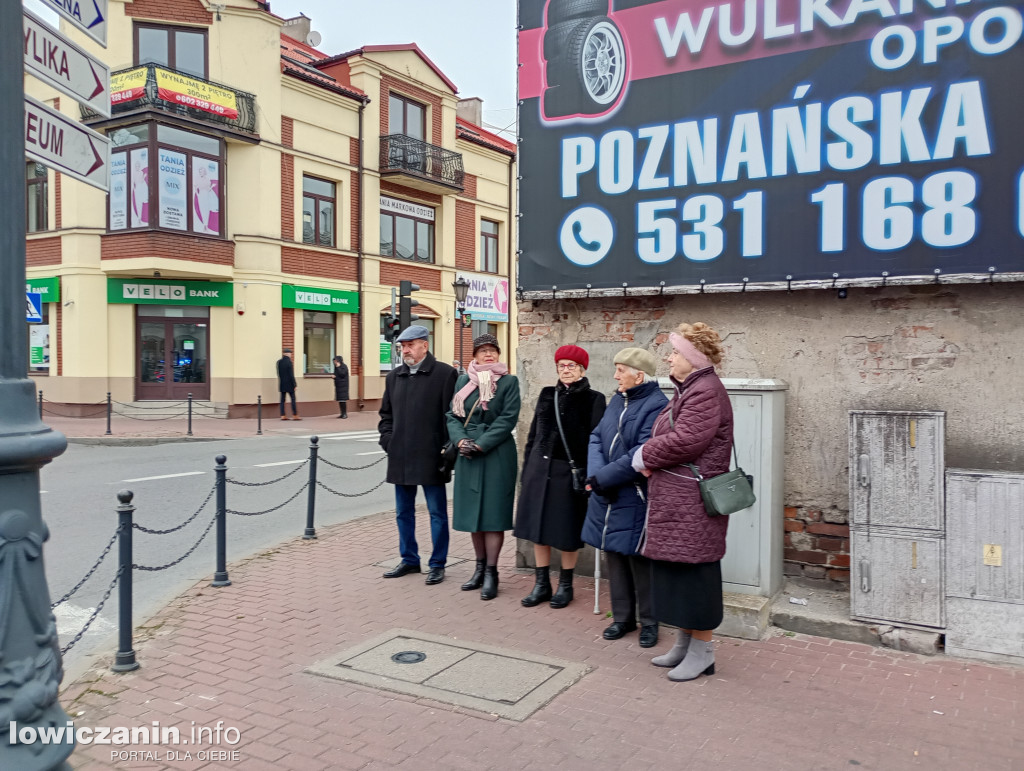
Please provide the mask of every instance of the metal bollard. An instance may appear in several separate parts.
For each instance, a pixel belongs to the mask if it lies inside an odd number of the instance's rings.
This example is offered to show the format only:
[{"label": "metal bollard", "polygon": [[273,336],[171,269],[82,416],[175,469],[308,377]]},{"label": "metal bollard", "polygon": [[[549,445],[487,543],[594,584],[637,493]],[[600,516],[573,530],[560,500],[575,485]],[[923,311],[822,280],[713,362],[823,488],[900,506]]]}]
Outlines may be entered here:
[{"label": "metal bollard", "polygon": [[111,435],[111,416],[112,410],[111,393],[107,391],[106,398],[106,435]]},{"label": "metal bollard", "polygon": [[119,502],[117,509],[119,522],[119,644],[111,670],[117,673],[133,671],[139,668],[132,645],[132,601],[133,537],[132,516],[135,508],[131,503],[134,493],[129,490],[122,490],[117,495]]},{"label": "metal bollard", "polygon": [[192,393],[188,393],[188,421],[187,436],[193,436],[192,427],[192,407],[193,397]]},{"label": "metal bollard", "polygon": [[38,394],[38,409],[40,421],[43,417],[43,391],[39,389]]},{"label": "metal bollard", "polygon": [[216,482],[217,534],[216,555],[216,570],[211,587],[221,587],[231,585],[226,567],[226,456],[220,455],[215,458],[217,464],[215,468]]},{"label": "metal bollard", "polygon": [[317,537],[314,525],[316,484],[316,479],[318,452],[318,436],[311,436],[310,453],[309,485],[307,503],[307,515],[306,526],[303,537],[303,540],[316,539]]},{"label": "metal bollard", "polygon": [[261,395],[258,395],[257,400],[257,435],[262,435],[262,399]]}]

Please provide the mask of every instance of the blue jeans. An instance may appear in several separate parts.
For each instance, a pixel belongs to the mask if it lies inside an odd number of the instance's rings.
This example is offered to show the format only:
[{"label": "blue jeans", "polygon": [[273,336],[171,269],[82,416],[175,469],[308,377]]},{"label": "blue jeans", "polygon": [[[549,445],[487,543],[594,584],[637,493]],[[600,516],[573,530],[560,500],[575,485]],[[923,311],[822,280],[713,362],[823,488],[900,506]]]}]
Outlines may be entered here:
[{"label": "blue jeans", "polygon": [[[447,511],[446,489],[444,485],[422,485],[427,506],[429,511],[433,549],[429,562],[430,568],[442,568],[446,564],[449,542],[449,533]],[[421,565],[415,533],[415,502],[417,486],[395,484],[396,517],[399,534],[400,554],[403,562],[416,566]]]}]

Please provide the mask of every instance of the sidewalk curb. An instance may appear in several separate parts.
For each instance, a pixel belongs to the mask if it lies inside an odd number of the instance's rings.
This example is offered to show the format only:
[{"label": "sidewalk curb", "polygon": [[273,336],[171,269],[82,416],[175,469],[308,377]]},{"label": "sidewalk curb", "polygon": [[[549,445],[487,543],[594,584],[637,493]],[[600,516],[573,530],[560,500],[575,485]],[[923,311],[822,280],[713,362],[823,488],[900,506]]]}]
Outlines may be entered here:
[{"label": "sidewalk curb", "polygon": [[248,437],[229,436],[215,437],[175,436],[165,437],[139,436],[131,437],[66,437],[69,444],[96,446],[149,446],[159,444],[194,442],[205,442],[229,440]]}]

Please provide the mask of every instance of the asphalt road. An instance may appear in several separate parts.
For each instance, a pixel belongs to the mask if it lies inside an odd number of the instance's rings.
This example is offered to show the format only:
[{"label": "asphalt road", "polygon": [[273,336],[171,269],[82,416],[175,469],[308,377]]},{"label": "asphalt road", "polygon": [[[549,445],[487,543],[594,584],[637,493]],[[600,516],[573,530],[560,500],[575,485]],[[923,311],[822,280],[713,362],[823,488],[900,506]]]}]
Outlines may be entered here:
[{"label": "asphalt road", "polygon": [[[41,472],[43,514],[51,535],[44,552],[51,602],[58,600],[87,573],[117,530],[117,491],[129,488],[134,494],[134,522],[147,528],[165,530],[179,525],[197,511],[214,486],[215,456],[226,455],[229,479],[251,482],[273,481],[293,470],[310,454],[308,437],[265,436],[239,439],[132,446],[96,446],[75,444]],[[134,570],[133,615],[136,627],[196,581],[211,578],[216,566],[215,526],[189,557],[173,567],[157,572]],[[304,534],[308,498],[305,491],[278,511],[259,516],[227,516],[227,560],[229,564]],[[134,530],[134,563],[159,567],[178,559],[194,545],[215,516],[215,496],[185,528],[167,535],[153,535]],[[54,610],[62,647],[79,632],[110,586],[117,568],[118,547],[116,541],[103,563],[76,594]],[[118,598],[116,588],[89,630],[64,657],[69,678],[91,665],[96,656],[110,656],[116,649]],[[315,525],[322,527],[394,508],[392,486],[385,484],[374,491],[354,498],[342,498],[318,488]],[[227,486],[227,509],[257,513],[285,502],[308,481],[308,464],[284,480],[265,487]],[[383,458],[374,431],[321,436],[320,456],[336,464],[351,467],[365,466]],[[318,480],[335,490],[351,494],[366,491],[384,479],[384,461],[362,471],[343,471],[318,463]]]}]

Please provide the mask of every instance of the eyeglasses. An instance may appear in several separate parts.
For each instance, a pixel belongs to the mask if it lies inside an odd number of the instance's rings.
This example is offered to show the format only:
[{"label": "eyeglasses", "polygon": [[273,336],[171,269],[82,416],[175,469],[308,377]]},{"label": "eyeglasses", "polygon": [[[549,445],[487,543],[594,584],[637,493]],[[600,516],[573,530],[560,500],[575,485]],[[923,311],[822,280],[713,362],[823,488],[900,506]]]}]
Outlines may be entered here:
[{"label": "eyeglasses", "polygon": [[562,370],[572,370],[576,369],[579,365],[573,362],[568,363],[556,363],[556,368]]}]

